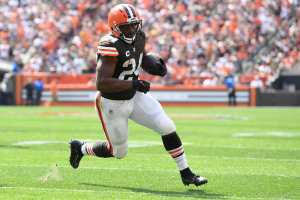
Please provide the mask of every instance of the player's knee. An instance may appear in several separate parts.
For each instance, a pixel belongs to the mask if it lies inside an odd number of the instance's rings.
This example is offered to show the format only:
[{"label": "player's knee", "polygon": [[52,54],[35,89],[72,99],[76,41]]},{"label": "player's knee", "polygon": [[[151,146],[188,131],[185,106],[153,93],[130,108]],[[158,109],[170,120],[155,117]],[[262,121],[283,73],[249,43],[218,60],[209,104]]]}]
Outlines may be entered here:
[{"label": "player's knee", "polygon": [[167,116],[166,115],[162,116],[158,121],[159,129],[160,134],[162,135],[166,135],[176,131],[176,127],[173,121],[174,120],[172,120]]},{"label": "player's knee", "polygon": [[113,154],[115,158],[120,159],[124,158],[127,155],[128,147],[127,143],[126,143],[119,145],[115,145],[113,149]]}]

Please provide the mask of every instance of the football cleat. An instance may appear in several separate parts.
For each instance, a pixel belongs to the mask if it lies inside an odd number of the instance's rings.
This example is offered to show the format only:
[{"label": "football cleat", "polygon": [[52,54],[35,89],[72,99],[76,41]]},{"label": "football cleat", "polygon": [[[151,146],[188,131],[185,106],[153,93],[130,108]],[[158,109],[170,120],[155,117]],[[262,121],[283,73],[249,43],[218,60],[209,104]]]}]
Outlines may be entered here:
[{"label": "football cleat", "polygon": [[188,185],[193,184],[196,186],[204,185],[204,184],[208,183],[208,182],[207,178],[199,176],[199,175],[192,174],[188,176],[181,176],[182,181],[184,185]]},{"label": "football cleat", "polygon": [[83,144],[83,143],[77,140],[73,140],[69,143],[70,145],[70,155],[69,162],[70,160],[70,165],[75,169],[79,167],[79,164],[83,156],[82,152],[81,151],[81,147]]}]

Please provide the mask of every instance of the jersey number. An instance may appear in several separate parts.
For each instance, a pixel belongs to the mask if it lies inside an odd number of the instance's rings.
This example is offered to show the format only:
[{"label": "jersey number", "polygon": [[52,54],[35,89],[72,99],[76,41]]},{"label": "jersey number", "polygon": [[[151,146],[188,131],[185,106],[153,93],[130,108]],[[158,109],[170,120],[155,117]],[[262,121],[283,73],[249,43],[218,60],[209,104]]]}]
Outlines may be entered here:
[{"label": "jersey number", "polygon": [[143,53],[141,53],[139,57],[138,64],[136,64],[136,62],[134,58],[131,58],[125,61],[122,66],[124,71],[119,75],[119,79],[122,80],[131,80],[134,78],[132,77],[138,76],[140,69],[140,68],[142,61]]}]

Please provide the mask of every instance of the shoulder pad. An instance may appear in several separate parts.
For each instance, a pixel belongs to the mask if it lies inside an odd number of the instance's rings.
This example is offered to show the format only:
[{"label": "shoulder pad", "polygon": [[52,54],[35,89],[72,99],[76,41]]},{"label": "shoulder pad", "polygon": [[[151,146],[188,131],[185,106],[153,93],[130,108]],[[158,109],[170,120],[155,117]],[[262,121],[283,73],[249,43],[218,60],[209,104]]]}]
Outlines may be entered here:
[{"label": "shoulder pad", "polygon": [[119,39],[117,38],[116,38],[110,35],[106,35],[104,36],[100,39],[99,44],[100,45],[106,46],[107,45],[112,45]]},{"label": "shoulder pad", "polygon": [[99,44],[97,48],[97,55],[106,56],[118,56],[119,54],[117,49],[115,45],[115,43],[118,39],[110,35],[106,35],[100,39]]}]

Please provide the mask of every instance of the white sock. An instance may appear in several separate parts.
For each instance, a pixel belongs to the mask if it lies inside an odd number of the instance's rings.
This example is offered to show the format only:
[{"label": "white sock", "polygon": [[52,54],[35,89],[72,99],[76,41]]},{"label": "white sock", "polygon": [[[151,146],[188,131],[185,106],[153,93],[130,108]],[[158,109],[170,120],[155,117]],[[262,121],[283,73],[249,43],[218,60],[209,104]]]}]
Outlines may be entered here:
[{"label": "white sock", "polygon": [[188,164],[185,156],[185,153],[184,153],[180,156],[173,159],[176,161],[176,162],[178,169],[181,170],[188,168]]},{"label": "white sock", "polygon": [[88,154],[86,150],[86,147],[87,143],[84,143],[81,147],[81,151],[83,155],[87,155]]}]

